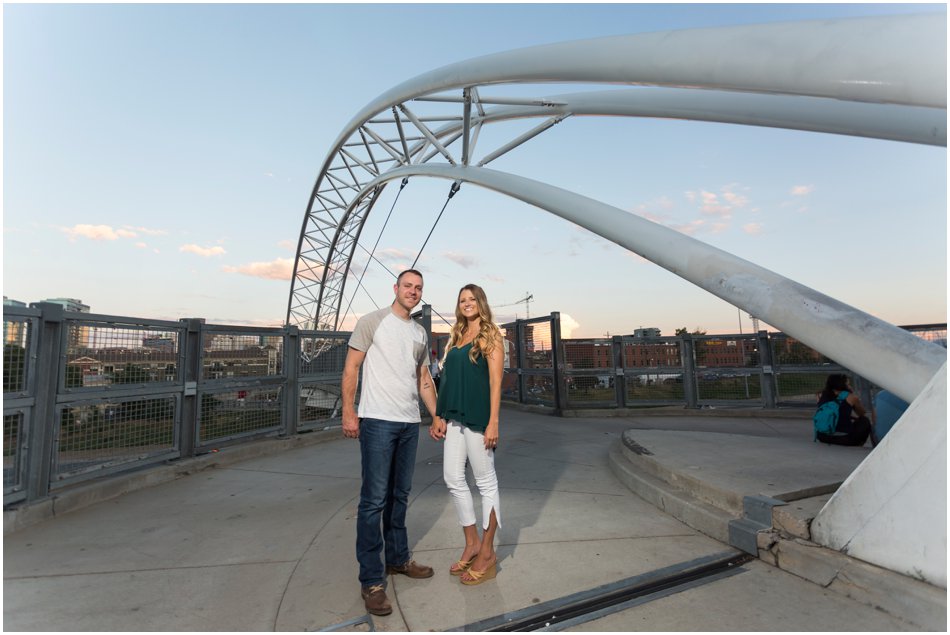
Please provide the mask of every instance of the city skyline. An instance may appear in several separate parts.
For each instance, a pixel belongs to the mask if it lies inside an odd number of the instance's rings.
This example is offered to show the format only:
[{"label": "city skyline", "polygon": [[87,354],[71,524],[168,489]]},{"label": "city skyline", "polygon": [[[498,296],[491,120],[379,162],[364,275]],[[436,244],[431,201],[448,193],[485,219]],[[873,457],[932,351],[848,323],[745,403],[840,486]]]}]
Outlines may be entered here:
[{"label": "city skyline", "polygon": [[[454,61],[541,43],[671,29],[925,11],[946,13],[944,5],[399,5],[209,5],[5,5],[4,10],[4,295],[29,303],[48,296],[80,299],[96,313],[174,320],[192,316],[223,324],[278,325],[284,321],[296,243],[312,184],[334,138],[354,113],[372,98],[406,79]],[[946,150],[939,148],[814,133],[682,121],[584,119],[564,123],[498,162],[501,169],[563,186],[686,233],[896,324],[946,322]],[[418,264],[427,277],[423,301],[450,320],[457,288],[471,281],[484,286],[500,323],[526,315],[522,298],[532,294],[531,316],[560,311],[566,336],[597,337],[656,326],[667,336],[680,327],[718,333],[751,332],[753,323],[745,313],[617,246],[538,209],[465,185],[449,204]],[[403,191],[376,255],[395,272],[412,264],[446,197],[447,183],[419,180]],[[376,266],[362,280],[374,298],[359,291],[344,326],[391,298],[392,274]],[[389,188],[364,229],[370,247],[379,233],[397,188]],[[463,26],[455,31],[431,32],[400,48],[405,35],[430,19]],[[345,28],[358,23],[367,47],[349,47]]]}]

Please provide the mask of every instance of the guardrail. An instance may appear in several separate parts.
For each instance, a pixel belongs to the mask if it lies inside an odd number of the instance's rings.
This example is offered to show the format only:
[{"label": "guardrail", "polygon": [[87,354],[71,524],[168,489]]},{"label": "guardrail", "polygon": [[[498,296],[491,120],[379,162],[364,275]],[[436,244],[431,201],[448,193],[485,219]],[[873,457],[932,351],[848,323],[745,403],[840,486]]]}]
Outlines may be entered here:
[{"label": "guardrail", "polygon": [[[290,436],[339,424],[341,415],[341,382],[349,332],[300,331],[296,326],[261,328],[208,324],[196,318],[170,321],[70,312],[55,304],[41,303],[28,307],[4,307],[3,391],[4,403],[4,506],[41,500],[61,489],[93,478],[210,452],[217,448],[269,436]],[[558,312],[546,316],[500,325],[506,341],[503,398],[506,402],[545,406],[558,415],[572,409],[645,407],[671,405],[695,408],[704,406],[811,407],[829,372],[849,372],[867,403],[875,386],[782,333],[638,338],[562,339]],[[925,338],[946,343],[946,324],[904,327]],[[432,315],[425,306],[415,317],[429,330]],[[433,336],[433,349],[441,355],[447,336]]]},{"label": "guardrail", "polygon": [[4,506],[43,499],[60,489],[92,478],[210,452],[219,447],[268,436],[287,436],[337,424],[340,417],[340,382],[349,333],[301,331],[296,327],[262,328],[210,325],[199,319],[187,319],[176,322],[71,312],[56,304],[40,303],[28,308],[4,307]]}]

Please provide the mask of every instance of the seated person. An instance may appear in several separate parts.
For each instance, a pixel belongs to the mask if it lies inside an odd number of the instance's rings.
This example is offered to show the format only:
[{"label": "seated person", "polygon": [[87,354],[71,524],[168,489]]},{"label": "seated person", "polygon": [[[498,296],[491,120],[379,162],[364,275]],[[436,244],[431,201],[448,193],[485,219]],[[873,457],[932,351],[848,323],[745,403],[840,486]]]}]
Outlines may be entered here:
[{"label": "seated person", "polygon": [[874,407],[872,413],[874,423],[871,434],[872,444],[876,446],[908,408],[909,404],[892,393],[882,389],[876,395],[873,402]]},{"label": "seated person", "polygon": [[[827,379],[825,388],[819,396],[818,406],[830,401],[840,400],[837,426],[833,434],[817,433],[817,441],[830,444],[853,446],[863,446],[868,439],[871,429],[870,421],[858,395],[854,393],[851,387],[849,378],[843,374],[831,374]],[[856,413],[857,417],[852,417],[852,413]],[[838,399],[843,392],[843,397]]]}]

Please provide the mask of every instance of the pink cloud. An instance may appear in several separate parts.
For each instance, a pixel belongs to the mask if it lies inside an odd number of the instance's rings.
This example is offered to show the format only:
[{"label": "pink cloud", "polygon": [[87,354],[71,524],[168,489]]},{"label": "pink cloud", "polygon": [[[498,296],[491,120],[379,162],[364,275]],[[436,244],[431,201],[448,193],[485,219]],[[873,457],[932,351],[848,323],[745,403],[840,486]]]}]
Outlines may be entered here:
[{"label": "pink cloud", "polygon": [[748,234],[753,235],[758,235],[762,233],[764,228],[761,223],[749,223],[743,226],[743,231]]},{"label": "pink cloud", "polygon": [[111,226],[105,225],[78,224],[70,228],[60,228],[69,236],[71,240],[81,237],[93,240],[107,240],[111,241],[116,240],[121,237],[132,237],[136,234],[122,230],[116,231]]},{"label": "pink cloud", "polygon": [[226,250],[220,246],[204,247],[192,244],[180,246],[179,251],[182,252],[193,253],[200,256],[205,257],[219,256],[225,254]]},{"label": "pink cloud", "polygon": [[793,187],[789,193],[795,196],[805,196],[811,193],[815,189],[813,185],[799,185]]},{"label": "pink cloud", "polygon": [[445,252],[441,256],[455,263],[464,268],[469,268],[477,264],[477,260],[470,256],[455,252]]},{"label": "pink cloud", "polygon": [[264,279],[287,281],[292,278],[294,265],[294,259],[278,258],[269,262],[254,262],[236,267],[232,266],[227,266],[223,267],[224,271],[230,273],[238,273],[252,277],[256,277]]}]

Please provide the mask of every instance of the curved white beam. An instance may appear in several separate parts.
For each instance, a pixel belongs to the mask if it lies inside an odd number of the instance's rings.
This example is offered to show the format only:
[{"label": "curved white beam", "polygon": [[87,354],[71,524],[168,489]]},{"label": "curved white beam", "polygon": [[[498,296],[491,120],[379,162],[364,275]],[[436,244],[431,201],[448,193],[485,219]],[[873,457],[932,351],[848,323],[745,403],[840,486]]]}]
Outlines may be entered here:
[{"label": "curved white beam", "polygon": [[946,17],[939,15],[911,15],[823,21],[794,22],[647,33],[552,44],[498,53],[451,64],[409,80],[380,95],[357,113],[335,142],[333,152],[371,116],[416,97],[451,89],[504,83],[561,82],[611,83],[695,88],[826,97],[843,100],[947,108]]},{"label": "curved white beam", "polygon": [[439,165],[415,165],[392,169],[366,185],[354,201],[360,200],[377,186],[392,180],[421,175],[477,184],[548,211],[585,228],[645,258],[770,324],[910,402],[919,394],[946,361],[946,349],[921,339],[891,324],[764,268],[673,230],[612,206],[554,186],[522,177],[485,168]]},{"label": "curved white beam", "polygon": [[[778,95],[766,95],[693,89],[640,88],[565,94],[543,97],[547,101],[556,102],[556,106],[525,106],[487,109],[481,121],[487,123],[511,119],[571,114],[576,116],[597,115],[666,118],[769,127],[866,137],[946,147],[947,135],[947,115],[945,109],[887,104],[848,102],[824,98]],[[439,130],[440,134],[450,134],[460,129],[462,124],[451,124]]]}]

